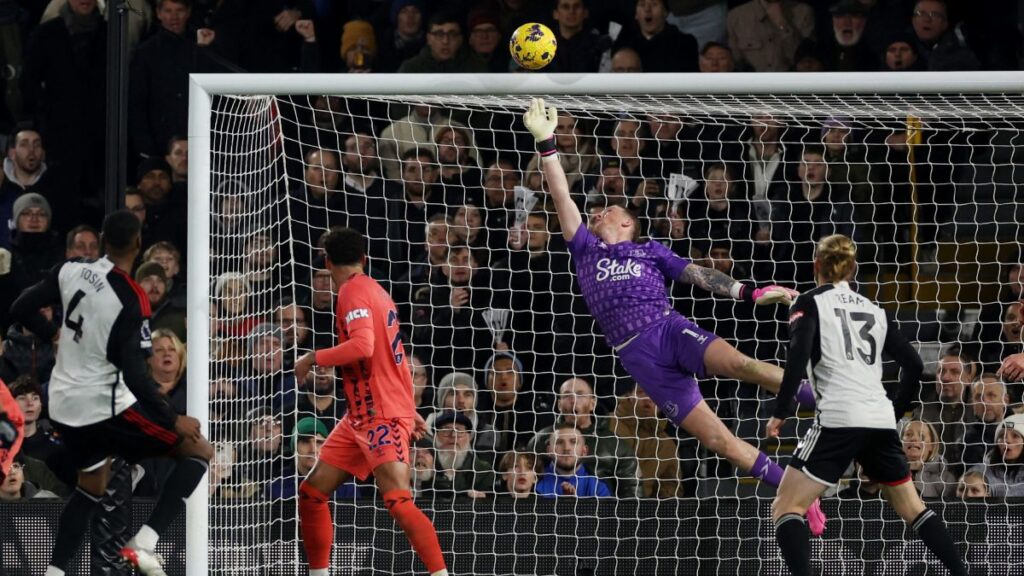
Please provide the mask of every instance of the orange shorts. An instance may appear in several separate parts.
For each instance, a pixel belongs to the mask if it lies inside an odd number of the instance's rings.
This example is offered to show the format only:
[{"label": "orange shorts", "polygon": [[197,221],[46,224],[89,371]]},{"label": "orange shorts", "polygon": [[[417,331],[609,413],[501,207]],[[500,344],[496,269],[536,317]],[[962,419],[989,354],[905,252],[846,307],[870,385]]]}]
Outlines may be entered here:
[{"label": "orange shorts", "polygon": [[409,443],[413,426],[413,418],[395,418],[391,419],[373,418],[354,423],[346,415],[329,435],[319,454],[319,459],[330,465],[348,472],[363,481],[380,465],[393,462],[409,463]]}]

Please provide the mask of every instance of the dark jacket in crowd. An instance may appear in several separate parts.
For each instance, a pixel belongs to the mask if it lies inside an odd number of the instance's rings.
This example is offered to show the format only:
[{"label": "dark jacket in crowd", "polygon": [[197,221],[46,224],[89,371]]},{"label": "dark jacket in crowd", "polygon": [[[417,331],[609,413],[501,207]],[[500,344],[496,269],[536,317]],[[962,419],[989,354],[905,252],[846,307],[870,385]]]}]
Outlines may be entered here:
[{"label": "dark jacket in crowd", "polygon": [[[638,466],[635,453],[626,441],[615,434],[611,429],[611,421],[606,417],[593,414],[591,426],[579,429],[583,435],[588,449],[588,455],[581,462],[600,479],[620,498],[631,498],[639,496]],[[556,426],[564,422],[564,417],[559,415],[554,425],[541,430],[529,445],[529,450],[534,453],[545,454],[548,450],[548,444]]]},{"label": "dark jacket in crowd", "polygon": [[424,46],[418,54],[402,63],[398,69],[399,73],[484,73],[488,71],[485,63],[479,59],[471,55],[467,50],[463,49],[451,59],[446,61],[438,61],[432,55],[429,46]]},{"label": "dark jacket in crowd", "polygon": [[646,38],[635,22],[624,29],[613,45],[613,51],[625,46],[632,47],[640,56],[644,72],[698,72],[698,48],[696,39],[692,36],[684,33],[671,24],[667,24],[663,30],[650,38]]}]

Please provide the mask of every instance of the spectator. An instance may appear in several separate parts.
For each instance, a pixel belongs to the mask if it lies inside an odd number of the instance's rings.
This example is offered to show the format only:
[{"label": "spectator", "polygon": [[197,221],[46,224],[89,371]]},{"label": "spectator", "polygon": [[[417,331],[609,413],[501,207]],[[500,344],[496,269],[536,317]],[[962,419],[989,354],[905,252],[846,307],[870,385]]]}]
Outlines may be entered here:
[{"label": "spectator", "polygon": [[406,280],[413,286],[421,285],[428,282],[432,273],[446,263],[450,246],[457,243],[457,238],[453,229],[453,219],[443,213],[437,213],[427,221],[425,243],[426,249],[422,259],[410,263],[409,274]]},{"label": "spectator", "polygon": [[538,479],[543,470],[540,460],[535,454],[510,451],[503,456],[498,469],[502,476],[503,486],[506,494],[516,499],[527,498],[534,495]]},{"label": "spectator", "polygon": [[20,452],[28,457],[41,462],[63,476],[74,477],[75,471],[63,462],[64,449],[49,420],[43,417],[45,391],[34,377],[26,373],[11,382],[10,393],[15,399],[24,417],[23,443]]},{"label": "spectator", "polygon": [[249,311],[249,303],[252,291],[248,281],[238,272],[224,272],[215,279],[213,291],[214,302],[218,307],[218,314],[213,335],[224,337],[245,337],[258,321]]},{"label": "spectator", "polygon": [[610,150],[619,161],[620,172],[626,179],[626,193],[632,196],[643,177],[649,174],[651,162],[645,162],[643,158],[646,144],[649,139],[646,129],[640,121],[629,119],[623,119],[616,122],[610,143]]},{"label": "spectator", "polygon": [[[153,244],[146,217],[147,215],[147,210],[141,194],[137,188],[129,186],[126,189],[123,197],[125,209],[130,211],[139,220],[142,227],[142,245],[149,246]],[[214,226],[214,234],[217,230]]]},{"label": "spectator", "polygon": [[555,30],[558,49],[557,56],[549,66],[549,70],[556,72],[592,73],[598,71],[602,54],[608,43],[608,39],[599,34],[594,28],[588,25],[589,12],[586,0],[556,0],[552,17],[556,24]]},{"label": "spectator", "polygon": [[1011,498],[1024,496],[1024,414],[1013,414],[1008,416],[999,424],[995,437],[995,445],[989,449],[986,457],[985,480],[992,496]]},{"label": "spectator", "polygon": [[467,202],[471,202],[479,206],[482,202],[482,196],[479,186],[481,179],[472,137],[469,129],[455,123],[446,126],[435,128],[433,139],[437,149],[437,160],[440,167],[440,183],[444,192],[444,204],[449,205],[460,205]]},{"label": "spectator", "polygon": [[782,141],[782,124],[773,117],[765,115],[754,115],[748,125],[749,139],[746,143],[742,158],[743,162],[742,181],[746,184],[748,197],[752,206],[751,214],[755,237],[758,242],[767,242],[771,235],[772,199],[786,197],[785,170],[785,162],[786,148]]},{"label": "spectator", "polygon": [[83,207],[97,204],[104,177],[106,82],[106,26],[95,0],[70,0],[60,8],[58,17],[41,24],[32,32],[25,50],[22,94],[26,115],[34,120],[46,145],[46,158],[49,163],[60,166],[62,185],[59,205],[63,213],[81,218]]},{"label": "spectator", "polygon": [[292,193],[290,209],[291,215],[291,236],[293,241],[307,248],[294,250],[291,256],[297,265],[301,274],[311,267],[314,252],[309,248],[318,246],[319,237],[329,228],[329,215],[334,211],[343,209],[340,191],[340,159],[338,153],[332,150],[317,148],[310,148],[304,153],[303,178],[303,186],[301,190]]},{"label": "spectator", "polygon": [[449,250],[448,261],[433,272],[429,285],[417,288],[412,298],[412,343],[431,347],[432,355],[428,363],[438,367],[451,367],[456,370],[468,370],[483,363],[483,357],[476,358],[493,344],[493,338],[484,312],[492,308],[510,310],[510,295],[508,274],[506,270],[482,268],[474,253],[468,247],[456,247]]},{"label": "spectator", "polygon": [[485,71],[495,73],[508,72],[510,63],[508,51],[504,49],[503,36],[497,14],[485,6],[479,6],[470,11],[468,18],[469,39],[468,44],[472,55],[485,66]]},{"label": "spectator", "polygon": [[343,206],[334,206],[341,209],[343,214],[332,214],[331,226],[345,225],[363,233],[367,239],[367,253],[370,258],[369,274],[379,280],[391,280],[391,275],[387,260],[388,242],[387,198],[392,184],[383,178],[375,139],[369,130],[355,130],[353,134],[347,135],[343,143],[341,163],[344,170],[343,187]]},{"label": "spectator", "polygon": [[[1024,380],[1024,353],[1016,353],[1004,358],[997,374],[1006,381],[1012,382],[1016,382]],[[1024,329],[1024,308],[1018,316],[1018,329]],[[1024,306],[1024,297],[1020,301],[1021,306]]]},{"label": "spectator", "polygon": [[433,411],[434,392],[428,367],[425,365],[417,354],[413,353],[409,355],[409,364],[412,377],[414,398],[418,413],[425,418],[430,416]]},{"label": "spectator", "polygon": [[[392,241],[390,256],[392,263],[405,262],[417,262],[425,259],[427,253],[426,242],[426,225],[432,217],[443,212],[445,207],[443,199],[437,197],[444,193],[437,190],[438,171],[433,154],[424,149],[413,149],[405,153],[402,158],[403,166],[401,178],[402,194],[389,199],[388,216],[390,224],[389,237]],[[399,278],[410,273],[408,269],[404,270],[393,264],[392,273],[394,277]]]},{"label": "spectator", "polygon": [[915,36],[907,33],[895,33],[884,47],[883,57],[884,63],[883,70],[896,72],[911,71],[921,71],[925,70],[924,61],[919,57],[918,46]]},{"label": "spectator", "polygon": [[903,451],[909,464],[912,478],[918,491],[922,498],[942,498],[950,495],[954,489],[956,477],[947,470],[945,462],[942,457],[942,446],[935,428],[929,423],[919,420],[912,420],[903,425],[902,436]]},{"label": "spectator", "polygon": [[390,26],[380,36],[379,51],[376,71],[381,72],[396,72],[402,63],[418,54],[424,46],[425,41],[423,28],[424,4],[422,0],[392,0],[389,11],[390,19]]},{"label": "spectator", "polygon": [[[872,184],[870,180],[869,166],[865,158],[866,149],[858,140],[853,129],[853,118],[833,116],[826,119],[821,130],[821,140],[825,147],[825,160],[828,165],[828,181],[831,189],[836,198],[854,203],[855,211],[855,220],[859,226],[864,225],[873,229],[876,218]],[[886,239],[875,235],[876,244]],[[880,203],[885,200],[893,201],[892,197],[885,199],[879,198]],[[863,260],[876,260],[876,257],[867,257]],[[871,238],[871,234],[865,233],[864,239]]]},{"label": "spectator", "polygon": [[312,349],[312,333],[309,321],[311,313],[307,308],[298,304],[286,296],[275,309],[273,320],[281,328],[284,340],[284,348],[286,360],[286,365],[301,353]]},{"label": "spectator", "polygon": [[643,65],[640,54],[633,48],[629,46],[623,46],[613,49],[611,60],[611,72],[616,73],[639,73],[643,72]]},{"label": "spectator", "polygon": [[55,265],[64,261],[64,246],[60,238],[51,228],[53,214],[49,202],[40,194],[32,192],[19,196],[13,206],[13,224],[11,243],[11,279],[18,293],[35,284],[48,274]]},{"label": "spectator", "polygon": [[495,448],[495,436],[493,428],[486,421],[486,416],[481,417],[478,407],[478,393],[476,384],[471,375],[464,372],[453,372],[444,376],[439,382],[436,394],[438,411],[426,419],[428,431],[433,429],[435,420],[441,416],[446,411],[454,411],[467,417],[470,421],[474,436],[473,447],[476,453],[489,457]]},{"label": "spectator", "polygon": [[325,269],[322,259],[318,259],[315,264],[311,286],[312,290],[310,302],[311,318],[310,323],[312,334],[312,347],[315,349],[332,347],[335,343],[336,338],[335,332],[334,306],[337,295],[337,291],[329,271]]},{"label": "spectator", "polygon": [[490,415],[493,424],[495,460],[501,454],[513,450],[523,450],[540,427],[549,425],[551,421],[551,406],[535,393],[524,381],[527,377],[521,360],[511,351],[501,350],[494,353],[484,366],[484,376],[485,386],[489,394],[484,403],[484,412]]},{"label": "spectator", "polygon": [[625,46],[633,48],[639,56],[642,63],[643,70],[647,72],[698,72],[698,64],[697,60],[699,48],[695,37],[684,33],[674,26],[667,24],[668,11],[667,0],[638,0],[636,4],[635,21],[624,27],[613,45],[613,51]]},{"label": "spectator", "polygon": [[929,423],[937,429],[947,462],[959,471],[964,457],[964,444],[967,427],[977,420],[971,408],[972,398],[971,384],[980,376],[977,362],[971,353],[959,347],[952,347],[943,354],[938,363],[935,385],[931,388],[923,387],[919,407],[915,410],[914,418]]},{"label": "spectator", "polygon": [[172,135],[167,143],[164,159],[171,168],[172,180],[172,186],[177,194],[187,194],[188,164],[188,141],[186,137],[179,135]]},{"label": "spectator", "polygon": [[987,449],[996,443],[995,435],[1007,414],[1010,403],[1010,398],[1004,383],[995,374],[982,374],[981,378],[972,385],[972,407],[977,421],[968,426],[964,440],[965,446],[963,460],[964,464],[968,467],[982,463]]},{"label": "spectator", "polygon": [[83,224],[72,228],[68,233],[66,238],[65,255],[65,259],[82,258],[88,260],[95,260],[99,258],[100,254],[100,242],[98,230],[88,225]]},{"label": "spectator", "polygon": [[288,283],[281,277],[285,275],[285,268],[279,263],[277,246],[269,232],[256,232],[246,238],[243,250],[244,257],[241,272],[249,284],[251,292],[249,308],[255,310],[267,310],[273,305],[271,300],[273,292]]},{"label": "spectator", "polygon": [[713,41],[705,44],[700,53],[699,62],[699,71],[703,73],[724,73],[736,71],[736,65],[732,52],[728,46],[718,42]]},{"label": "spectator", "polygon": [[299,389],[296,409],[299,415],[312,415],[329,428],[333,429],[345,414],[347,408],[342,396],[337,389],[337,379],[335,367],[331,366],[316,366],[308,375],[306,381],[298,383]]},{"label": "spectator", "polygon": [[40,489],[25,480],[25,458],[19,454],[15,456],[9,473],[0,484],[0,501],[13,501],[25,499],[40,498],[58,498],[58,496],[52,492]]},{"label": "spectator", "polygon": [[148,360],[150,374],[162,393],[167,396],[172,406],[178,414],[185,414],[187,410],[187,388],[186,365],[187,352],[185,344],[172,331],[163,329],[155,329],[152,334],[152,353]]},{"label": "spectator", "polygon": [[586,201],[589,208],[598,207],[602,209],[611,205],[625,206],[627,202],[627,193],[628,187],[622,161],[618,158],[610,157],[604,157],[601,161],[601,167],[598,177],[594,183],[594,187],[588,191]]},{"label": "spectator", "polygon": [[[636,456],[629,444],[612,431],[609,419],[595,414],[597,402],[590,384],[584,379],[572,378],[561,384],[557,405],[558,414],[554,426],[542,429],[528,446],[529,451],[540,454],[554,446],[551,441],[556,429],[568,427],[577,429],[585,441],[584,463],[620,498],[631,498],[639,496],[639,492]],[[574,465],[569,471],[576,470]]]},{"label": "spectator", "polygon": [[174,333],[180,341],[186,339],[186,310],[175,305],[168,296],[167,287],[167,277],[164,269],[158,262],[146,262],[138,268],[135,274],[135,280],[145,292],[152,312],[150,327],[155,330],[164,329]]},{"label": "spectator", "polygon": [[640,486],[640,496],[647,498],[680,498],[684,495],[682,475],[677,454],[678,446],[666,431],[667,420],[657,418],[657,407],[640,386],[634,386],[629,392],[618,399],[610,430],[631,446],[636,453],[639,464]]},{"label": "spectator", "polygon": [[3,160],[3,177],[0,181],[0,247],[10,248],[11,242],[10,234],[14,224],[13,206],[18,197],[27,192],[38,192],[49,200],[58,199],[54,194],[60,192],[61,188],[53,183],[53,173],[49,171],[46,161],[46,152],[40,133],[26,126],[16,130],[8,142],[7,156]]},{"label": "spectator", "polygon": [[[42,383],[48,382],[55,363],[56,343],[42,340],[27,328],[18,323],[12,323],[8,329],[2,343],[2,353],[0,357],[3,374],[29,375]],[[54,322],[54,309],[48,306],[39,310],[50,323]]]},{"label": "spectator", "polygon": [[191,15],[192,0],[157,0],[156,15],[160,25],[154,34],[138,46],[131,60],[129,120],[133,142],[137,152],[145,156],[161,156],[168,153],[169,144],[176,134],[187,134],[188,104],[188,75],[193,72],[216,71],[219,67],[206,62],[208,52],[198,46],[199,36],[189,30],[188,22]]},{"label": "spectator", "polygon": [[849,482],[849,486],[838,493],[837,496],[842,499],[854,499],[862,501],[879,500],[882,496],[881,492],[883,485],[870,479],[864,472],[862,466],[858,463],[855,464],[856,477]]},{"label": "spectator", "polygon": [[[582,205],[583,199],[579,197],[584,190],[599,170],[600,161],[596,151],[596,143],[592,135],[593,130],[588,130],[583,119],[575,118],[564,113],[559,115],[555,131],[555,142],[558,152],[558,158],[565,172],[570,189],[578,204]],[[540,156],[535,154],[526,168],[528,173],[540,173]],[[539,191],[539,187],[531,189]]]},{"label": "spectator", "polygon": [[[305,417],[297,422],[291,438],[291,451],[293,456],[284,468],[282,476],[268,483],[266,487],[266,496],[270,501],[294,499],[297,495],[299,483],[309,474],[316,462],[319,453],[327,439],[329,432],[324,423],[314,417]],[[336,488],[332,496],[334,500],[349,500],[359,497],[359,491],[354,478]]]},{"label": "spectator", "polygon": [[312,3],[308,1],[288,2],[281,0],[270,0],[253,4],[247,0],[225,0],[216,4],[208,18],[216,35],[211,38],[212,46],[220,55],[248,72],[286,72],[291,71],[320,72],[320,48],[317,42],[313,21],[307,19],[313,16]]},{"label": "spectator", "polygon": [[612,497],[613,493],[607,484],[591,473],[584,464],[584,460],[588,453],[588,447],[583,435],[574,425],[566,423],[556,424],[550,435],[547,450],[551,458],[535,488],[538,495],[544,497],[570,496],[585,497]]},{"label": "spectator", "polygon": [[168,300],[178,307],[184,309],[187,305],[187,289],[182,267],[182,255],[171,242],[162,241],[155,243],[143,253],[142,259],[143,263],[150,262],[156,262],[163,267],[166,279]]},{"label": "spectator", "polygon": [[832,22],[831,37],[822,39],[821,45],[826,70],[843,72],[872,71],[878,69],[878,55],[871,48],[864,37],[864,33],[869,8],[859,0],[840,0],[831,7]]},{"label": "spectator", "polygon": [[980,65],[974,53],[960,41],[960,35],[949,27],[948,6],[944,0],[919,0],[914,6],[912,25],[913,31],[916,37],[918,54],[925,64],[926,70],[935,71],[978,70]]},{"label": "spectator", "polygon": [[825,62],[826,58],[817,42],[810,39],[805,39],[798,47],[793,57],[793,65],[790,71],[807,73],[812,72],[822,72],[826,71]]},{"label": "spectator", "polygon": [[466,245],[472,248],[487,247],[487,231],[484,226],[482,211],[480,207],[469,202],[458,206],[452,218],[451,230],[455,237],[457,243]]},{"label": "spectator", "polygon": [[1024,299],[1024,262],[1011,260],[1000,264],[1000,289],[998,298],[994,301],[982,304],[977,327],[974,338],[981,346],[983,350],[990,344],[1001,340],[1006,310],[1006,306]]},{"label": "spectator", "polygon": [[790,70],[794,63],[796,51],[801,42],[814,36],[814,21],[812,9],[806,4],[792,0],[751,0],[730,10],[727,17],[729,45],[738,65],[750,68],[757,72],[781,72]]},{"label": "spectator", "polygon": [[725,242],[732,245],[734,258],[745,260],[751,256],[750,205],[736,190],[738,185],[731,170],[724,163],[709,163],[704,170],[704,180],[703,195],[695,194],[686,205],[689,237],[705,247],[702,252],[707,255],[711,242]]},{"label": "spectator", "polygon": [[235,470],[240,474],[235,489],[240,494],[264,492],[266,484],[283,475],[283,428],[281,420],[267,407],[257,407],[248,411],[242,421],[249,425],[241,437],[245,439],[235,464]]},{"label": "spectator", "polygon": [[962,475],[958,481],[956,491],[956,497],[963,500],[985,498],[991,497],[991,490],[987,484],[984,472],[977,469],[972,469]]},{"label": "spectator", "polygon": [[815,246],[818,240],[832,234],[841,234],[855,238],[855,229],[853,223],[853,206],[847,199],[836,196],[828,179],[828,165],[824,158],[824,146],[808,145],[804,149],[797,173],[798,181],[791,186],[788,195],[773,202],[772,221],[772,238],[775,245],[774,259],[776,263],[774,278],[778,280],[796,281],[801,290],[813,288],[815,275],[813,268]]},{"label": "spectator", "polygon": [[[137,171],[138,182],[137,187],[146,209],[145,222],[149,242],[168,241],[187,253],[187,198],[172,196],[172,175],[170,166],[160,157],[151,157],[141,162]],[[150,244],[144,244],[143,249],[148,248]]]},{"label": "spectator", "polygon": [[[237,499],[247,499],[256,495],[260,490],[260,486],[254,484],[240,483],[234,473],[236,466],[236,452],[232,444],[228,442],[218,442],[213,442],[214,450],[214,458],[210,461],[209,480],[209,497],[226,500]],[[236,482],[230,482],[234,478]]]},{"label": "spectator", "polygon": [[436,472],[436,462],[432,440],[428,438],[421,438],[413,443],[410,449],[410,459],[413,464],[411,468],[411,489],[414,498],[424,498],[433,495],[433,484]]},{"label": "spectator", "polygon": [[434,422],[434,444],[436,469],[432,489],[440,495],[453,496],[466,496],[472,498],[482,498],[494,489],[494,474],[490,466],[483,460],[477,457],[472,447],[473,431],[472,422],[465,414],[451,410],[446,410],[439,415]]},{"label": "spectator", "polygon": [[376,61],[378,53],[377,39],[372,25],[368,21],[356,19],[346,22],[343,27],[341,36],[340,55],[348,73],[364,73],[376,71]]},{"label": "spectator", "polygon": [[[507,250],[509,225],[514,222],[515,195],[514,191],[515,187],[521,184],[522,176],[517,167],[510,160],[500,158],[485,168],[482,184],[484,195],[484,226],[487,232],[488,247],[492,252]],[[495,256],[492,260],[499,261],[499,257]],[[560,154],[560,161],[564,155]]]},{"label": "spectator", "polygon": [[294,407],[296,402],[296,385],[293,373],[284,373],[283,358],[283,336],[279,327],[271,323],[263,323],[256,326],[247,337],[249,349],[249,376],[245,385],[246,391],[244,397],[265,400],[269,399],[270,407],[277,413],[286,412]]},{"label": "spectator", "polygon": [[1022,345],[1024,341],[1021,318],[1024,313],[1024,306],[1019,302],[1014,302],[1007,305],[1004,312],[1000,337],[998,341],[983,344],[981,351],[981,361],[987,367],[998,367],[1002,359],[1022,352]]},{"label": "spectator", "polygon": [[427,45],[415,56],[404,61],[398,69],[399,73],[481,73],[487,71],[486,66],[463,49],[463,33],[461,23],[455,15],[442,10],[432,15],[428,21],[427,30]]}]

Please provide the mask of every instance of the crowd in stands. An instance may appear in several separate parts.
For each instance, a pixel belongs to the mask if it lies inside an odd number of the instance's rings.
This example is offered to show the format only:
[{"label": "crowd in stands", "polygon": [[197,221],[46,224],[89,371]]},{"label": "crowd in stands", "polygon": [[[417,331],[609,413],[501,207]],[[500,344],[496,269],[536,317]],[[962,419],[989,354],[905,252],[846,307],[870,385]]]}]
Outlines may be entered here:
[{"label": "crowd in stands", "polygon": [[[699,446],[659,415],[656,405],[622,372],[586,310],[529,141],[514,131],[515,115],[320,97],[287,100],[280,111],[294,155],[283,184],[258,192],[244,176],[222,171],[213,184],[210,414],[216,456],[210,470],[210,494],[218,499],[290,500],[330,430],[345,414],[340,368],[317,367],[305,382],[296,382],[291,367],[302,352],[335,344],[335,291],[316,246],[329,226],[352,226],[368,235],[369,273],[388,287],[398,305],[417,405],[431,432],[409,453],[419,497],[580,497],[665,498],[698,496],[700,479],[734,475],[720,460],[697,469]],[[187,78],[192,72],[515,72],[503,40],[519,23],[545,21],[559,37],[552,72],[717,72],[1019,69],[1022,20],[1015,3],[885,0],[635,0],[469,1],[161,0],[132,3],[129,135],[134,172],[123,202],[143,223],[144,254],[132,274],[152,305],[152,377],[180,412],[186,410]],[[901,117],[868,123],[838,115],[813,123],[760,114],[721,123],[669,115],[606,117],[561,115],[555,135],[560,158],[579,207],[586,212],[626,204],[640,213],[644,237],[741,280],[770,280],[804,289],[813,285],[813,242],[831,233],[849,234],[861,244],[861,283],[910,272],[913,242],[934,259],[953,213],[953,185],[978,145],[955,127],[929,130],[913,156]],[[1,373],[26,415],[26,442],[12,473],[0,487],[0,499],[66,496],[75,479],[46,415],[46,386],[59,342],[42,341],[6,316],[13,298],[65,259],[101,256],[106,23],[94,0],[0,0],[0,26],[7,62],[0,124],[8,133],[0,191],[0,265]],[[900,424],[905,450],[921,493],[931,498],[1024,497],[1024,409],[1021,382],[995,373],[1005,362],[1021,362],[1024,267],[1016,260],[1004,263],[999,300],[984,303],[976,332],[945,348],[914,412]],[[780,361],[786,331],[776,315],[675,285],[671,294],[680,311],[757,358]],[[735,430],[758,418],[766,398],[742,383],[709,380],[701,385],[711,407]],[[167,473],[159,462],[144,462],[136,494],[153,495]],[[877,497],[879,488],[853,470],[840,497]],[[372,496],[372,483],[348,483],[336,498]],[[519,213],[515,187],[536,191],[537,207]],[[280,226],[253,226],[251,219],[269,209]],[[65,321],[59,308],[45,311],[54,322]]]}]

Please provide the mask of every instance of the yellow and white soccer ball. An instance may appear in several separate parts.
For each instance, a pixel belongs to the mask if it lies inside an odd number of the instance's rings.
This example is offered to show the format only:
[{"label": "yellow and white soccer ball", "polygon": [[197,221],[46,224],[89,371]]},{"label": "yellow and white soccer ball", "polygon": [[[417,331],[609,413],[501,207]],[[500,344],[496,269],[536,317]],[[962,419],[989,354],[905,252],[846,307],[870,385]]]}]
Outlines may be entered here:
[{"label": "yellow and white soccer ball", "polygon": [[555,35],[551,29],[541,23],[528,23],[520,26],[513,33],[510,40],[510,52],[516,63],[523,68],[530,70],[539,70],[552,62],[557,49],[557,41]]}]

